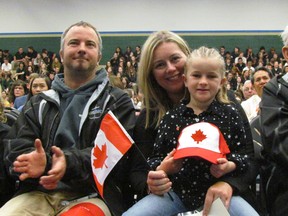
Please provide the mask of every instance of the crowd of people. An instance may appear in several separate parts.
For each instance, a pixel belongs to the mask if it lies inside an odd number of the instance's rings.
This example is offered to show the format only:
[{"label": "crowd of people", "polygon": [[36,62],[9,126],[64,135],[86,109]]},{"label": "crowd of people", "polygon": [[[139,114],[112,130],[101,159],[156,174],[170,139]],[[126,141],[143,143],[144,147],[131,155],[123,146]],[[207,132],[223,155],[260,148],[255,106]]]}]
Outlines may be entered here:
[{"label": "crowd of people", "polygon": [[[249,47],[243,51],[237,46],[232,51],[226,50],[225,46],[222,46],[218,49],[225,62],[225,68],[226,88],[233,91],[238,102],[240,103],[257,94],[254,87],[250,87],[251,76],[255,69],[262,67],[266,68],[271,72],[274,77],[282,74],[288,72],[288,64],[280,51],[276,51],[274,47],[269,48],[268,50],[263,46],[256,51]],[[134,51],[129,45],[124,52],[121,47],[115,48],[115,52],[111,55],[111,59],[106,63],[105,68],[110,76],[116,84],[119,87],[123,89],[131,89],[132,93],[132,98],[136,106],[140,108],[142,95],[139,95],[139,90],[137,82],[138,67],[141,50],[141,46],[136,46]]]},{"label": "crowd of people", "polygon": [[[102,57],[102,39],[96,28],[89,23],[81,21],[70,26],[62,34],[59,56],[44,49],[38,54],[31,45],[25,53],[21,46],[13,57],[8,50],[0,50],[1,72],[1,92],[0,121],[1,155],[0,160],[1,201],[0,216],[28,214],[33,215],[88,215],[96,211],[104,215],[117,215],[134,216],[191,214],[196,211],[201,211],[204,216],[208,215],[214,200],[219,198],[231,216],[284,215],[288,213],[286,203],[288,190],[286,178],[287,174],[286,120],[287,98],[278,95],[287,87],[288,53],[288,26],[282,34],[284,47],[281,53],[272,47],[269,51],[262,47],[256,52],[249,47],[244,52],[237,47],[230,53],[223,45],[218,49],[203,46],[193,50],[179,35],[169,31],[160,31],[152,33],[142,46],[131,47],[127,46],[125,52],[118,46],[106,65],[99,65]],[[108,111],[112,111],[123,127],[133,139],[135,143],[120,160],[105,179],[104,196],[96,186],[91,167],[91,154],[103,118]],[[270,191],[274,198],[264,209],[257,201],[253,189],[262,161],[256,160],[250,122],[260,117],[263,123],[263,156],[273,172],[274,184]],[[19,116],[12,125],[7,125],[4,111],[5,107],[19,110]],[[99,160],[103,161],[101,169],[109,166],[105,162],[111,150],[104,150],[102,145],[102,151],[98,151]],[[280,175],[284,180],[279,183],[275,181]],[[278,102],[274,104],[269,104],[268,98]]]},{"label": "crowd of people", "polygon": [[[28,46],[26,53],[23,47],[19,47],[17,52],[13,55],[9,53],[9,50],[4,50],[0,49],[0,63],[1,67],[0,71],[0,77],[1,83],[0,87],[2,94],[2,101],[6,107],[10,107],[19,108],[19,106],[15,105],[15,99],[22,96],[27,95],[30,88],[31,82],[36,75],[42,77],[51,83],[54,79],[55,74],[62,73],[63,71],[62,64],[58,55],[43,48],[41,52],[37,52],[32,46]],[[25,99],[20,105],[24,105]]]},{"label": "crowd of people", "polygon": [[[277,51],[272,47],[267,50],[263,45],[256,51],[249,47],[243,51],[237,46],[231,51],[226,50],[225,46],[221,46],[218,50],[225,61],[225,69],[226,85],[227,89],[233,91],[237,100],[241,103],[256,94],[254,87],[250,87],[250,78],[252,73],[259,67],[264,67],[271,70],[273,77],[288,72],[288,65],[281,52]],[[11,93],[12,82],[19,80],[25,81],[29,87],[29,78],[31,74],[36,73],[42,76],[47,76],[52,82],[56,73],[63,73],[63,67],[59,55],[49,51],[44,47],[39,53],[30,45],[25,52],[23,47],[19,47],[17,52],[13,55],[9,53],[9,50],[0,50],[0,58],[1,72],[0,74],[2,98],[6,106],[14,106],[15,95]],[[130,45],[123,52],[121,47],[115,47],[115,52],[111,54],[111,58],[104,66],[112,83],[116,86],[126,91],[130,96],[136,108],[140,110],[142,102],[141,103],[142,94],[139,90],[137,82],[138,66],[141,53],[141,46],[139,45],[133,49]]]}]

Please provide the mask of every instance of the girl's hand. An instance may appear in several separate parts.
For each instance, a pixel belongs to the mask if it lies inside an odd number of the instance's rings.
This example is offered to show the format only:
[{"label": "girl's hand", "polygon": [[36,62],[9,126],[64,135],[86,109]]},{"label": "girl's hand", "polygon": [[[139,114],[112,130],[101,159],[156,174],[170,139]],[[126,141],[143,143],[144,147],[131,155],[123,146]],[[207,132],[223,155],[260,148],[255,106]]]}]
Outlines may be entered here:
[{"label": "girl's hand", "polygon": [[212,164],[210,167],[210,172],[214,177],[219,178],[227,173],[231,172],[236,169],[236,166],[234,162],[230,161],[229,161],[225,158],[218,158],[217,160],[218,164]]},{"label": "girl's hand", "polygon": [[173,174],[179,172],[182,167],[182,165],[183,159],[179,159],[175,160],[173,157],[176,151],[176,149],[173,149],[164,159],[161,163],[157,168],[156,170],[161,170],[166,171],[164,172],[168,174],[167,175]]}]

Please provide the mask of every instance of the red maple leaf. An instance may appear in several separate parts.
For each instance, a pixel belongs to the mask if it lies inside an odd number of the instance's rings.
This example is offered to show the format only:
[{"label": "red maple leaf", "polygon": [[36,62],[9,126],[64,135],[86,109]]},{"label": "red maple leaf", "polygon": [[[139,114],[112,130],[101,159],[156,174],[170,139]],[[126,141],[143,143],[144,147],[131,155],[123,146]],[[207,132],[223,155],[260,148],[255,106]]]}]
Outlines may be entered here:
[{"label": "red maple leaf", "polygon": [[193,138],[195,142],[197,142],[198,145],[200,141],[201,142],[208,137],[202,133],[204,132],[199,129],[199,130],[194,133],[194,135],[193,133],[191,137]]},{"label": "red maple leaf", "polygon": [[108,158],[107,153],[107,149],[106,142],[103,146],[102,144],[102,151],[98,146],[94,147],[94,151],[93,154],[96,158],[93,162],[93,166],[96,168],[101,168],[105,165],[106,169],[108,167],[105,164],[106,159]]}]

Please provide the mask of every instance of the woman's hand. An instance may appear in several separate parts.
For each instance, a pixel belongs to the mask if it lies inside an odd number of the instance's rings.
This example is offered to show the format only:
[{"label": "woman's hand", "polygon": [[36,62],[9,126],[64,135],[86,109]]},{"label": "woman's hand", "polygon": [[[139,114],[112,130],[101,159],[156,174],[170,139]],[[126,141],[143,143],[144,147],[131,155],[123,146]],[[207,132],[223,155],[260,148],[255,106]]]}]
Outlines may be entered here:
[{"label": "woman's hand", "polygon": [[147,182],[149,191],[154,194],[158,195],[162,195],[167,192],[170,191],[172,184],[172,183],[165,172],[162,170],[158,170],[160,171],[150,171],[148,174]]},{"label": "woman's hand", "polygon": [[229,208],[230,202],[232,197],[233,191],[232,187],[227,183],[225,182],[217,182],[209,188],[206,194],[203,211],[203,216],[208,216],[211,206],[214,200],[215,200],[218,198],[220,198],[227,209]]}]

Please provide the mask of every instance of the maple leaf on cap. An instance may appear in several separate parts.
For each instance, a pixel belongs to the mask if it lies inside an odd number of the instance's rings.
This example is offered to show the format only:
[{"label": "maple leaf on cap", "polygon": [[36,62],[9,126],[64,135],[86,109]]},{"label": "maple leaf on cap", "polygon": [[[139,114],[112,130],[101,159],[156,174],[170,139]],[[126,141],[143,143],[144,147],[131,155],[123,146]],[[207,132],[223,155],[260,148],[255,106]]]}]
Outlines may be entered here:
[{"label": "maple leaf on cap", "polygon": [[97,168],[101,168],[105,165],[106,169],[108,167],[105,164],[106,159],[108,158],[107,153],[107,149],[106,142],[103,146],[102,144],[102,151],[98,146],[94,147],[93,155],[94,155],[96,159],[94,159],[93,164],[94,167]]},{"label": "maple leaf on cap", "polygon": [[195,142],[197,142],[198,145],[200,141],[201,143],[205,138],[206,140],[207,136],[203,134],[203,131],[199,129],[200,130],[197,130],[194,134],[193,133],[191,137],[193,138]]}]

